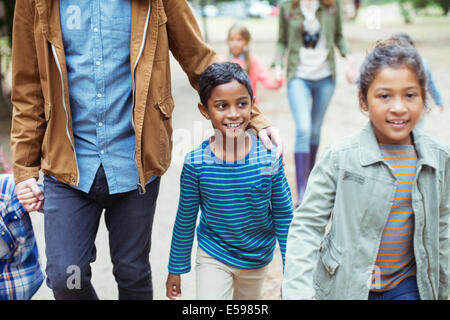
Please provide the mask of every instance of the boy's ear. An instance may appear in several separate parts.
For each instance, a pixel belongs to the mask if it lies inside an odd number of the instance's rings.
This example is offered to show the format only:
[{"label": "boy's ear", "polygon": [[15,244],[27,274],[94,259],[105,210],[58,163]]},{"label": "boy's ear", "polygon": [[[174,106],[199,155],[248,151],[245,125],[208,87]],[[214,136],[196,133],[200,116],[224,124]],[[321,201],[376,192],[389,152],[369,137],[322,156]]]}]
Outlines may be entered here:
[{"label": "boy's ear", "polygon": [[198,108],[201,114],[208,120],[210,120],[209,114],[208,112],[208,108],[201,103],[202,102],[198,102]]},{"label": "boy's ear", "polygon": [[363,96],[361,92],[362,91],[358,91],[358,98],[360,106],[360,107],[363,111],[368,112],[369,110],[368,106],[366,102],[366,100]]}]

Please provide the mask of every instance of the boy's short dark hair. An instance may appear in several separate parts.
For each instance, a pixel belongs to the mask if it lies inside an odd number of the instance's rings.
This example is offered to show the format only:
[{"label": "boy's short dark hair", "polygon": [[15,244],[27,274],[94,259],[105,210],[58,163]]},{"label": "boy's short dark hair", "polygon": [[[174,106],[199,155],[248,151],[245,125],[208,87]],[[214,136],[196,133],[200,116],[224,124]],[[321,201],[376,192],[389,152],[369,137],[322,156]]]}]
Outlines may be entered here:
[{"label": "boy's short dark hair", "polygon": [[202,73],[200,77],[199,84],[199,90],[200,100],[203,105],[207,108],[207,102],[209,99],[214,88],[220,85],[228,83],[235,80],[245,86],[249,93],[252,100],[253,98],[253,91],[250,79],[247,72],[242,68],[239,64],[230,62],[223,62],[219,63],[214,63],[206,68]]}]

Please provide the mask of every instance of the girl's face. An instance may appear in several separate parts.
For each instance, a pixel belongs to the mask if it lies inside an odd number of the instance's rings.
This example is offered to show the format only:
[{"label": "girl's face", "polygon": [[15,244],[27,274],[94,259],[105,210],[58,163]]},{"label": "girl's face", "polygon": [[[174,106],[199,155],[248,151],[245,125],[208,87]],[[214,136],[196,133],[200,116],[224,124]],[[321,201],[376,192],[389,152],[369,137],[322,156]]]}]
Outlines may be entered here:
[{"label": "girl's face", "polygon": [[361,107],[369,113],[369,117],[379,143],[390,144],[412,144],[411,132],[421,117],[424,107],[424,100],[422,96],[421,88],[416,75],[413,71],[406,67],[393,68],[389,67],[381,69],[368,89],[366,101],[361,97]]},{"label": "girl's face", "polygon": [[216,133],[221,133],[224,139],[229,138],[234,139],[239,137],[245,135],[245,131],[250,121],[252,105],[253,101],[246,87],[237,81],[233,79],[231,82],[219,85],[213,89],[207,103],[207,106],[203,106],[200,102],[198,106],[200,111],[206,119],[211,121],[213,127],[216,131]]},{"label": "girl's face", "polygon": [[234,57],[239,57],[244,51],[248,44],[247,40],[238,32],[236,31],[231,31],[228,38],[227,43],[229,47],[229,49],[231,53]]}]

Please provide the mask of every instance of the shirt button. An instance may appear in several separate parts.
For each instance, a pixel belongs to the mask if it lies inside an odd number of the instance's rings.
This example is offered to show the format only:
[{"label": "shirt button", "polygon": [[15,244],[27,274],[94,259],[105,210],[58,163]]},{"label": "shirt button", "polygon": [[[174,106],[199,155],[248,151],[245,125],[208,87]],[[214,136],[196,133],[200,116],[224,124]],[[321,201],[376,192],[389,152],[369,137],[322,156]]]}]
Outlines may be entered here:
[{"label": "shirt button", "polygon": [[97,95],[98,98],[101,98],[102,96],[101,92],[100,94],[99,92]]},{"label": "shirt button", "polygon": [[14,220],[17,220],[19,218],[16,216],[14,216]]},{"label": "shirt button", "polygon": [[101,123],[100,121],[98,124],[99,127],[102,127],[103,125],[102,121]]},{"label": "shirt button", "polygon": [[100,153],[103,154],[105,153],[104,150],[101,150]]},{"label": "shirt button", "polygon": [[1,235],[4,236],[5,234],[4,230],[3,232],[2,230]]},{"label": "shirt button", "polygon": [[102,65],[101,64],[101,62],[100,61],[96,61],[95,65],[96,64],[98,66]]},{"label": "shirt button", "polygon": [[93,30],[96,34],[98,32],[98,28],[95,27]]}]

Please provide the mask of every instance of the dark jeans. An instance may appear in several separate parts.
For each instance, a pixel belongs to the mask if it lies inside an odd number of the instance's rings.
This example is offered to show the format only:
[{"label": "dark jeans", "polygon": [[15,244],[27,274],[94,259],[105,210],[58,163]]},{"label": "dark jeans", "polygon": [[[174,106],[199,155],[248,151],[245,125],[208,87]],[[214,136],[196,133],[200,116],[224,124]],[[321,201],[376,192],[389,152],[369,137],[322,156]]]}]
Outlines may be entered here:
[{"label": "dark jeans", "polygon": [[109,235],[110,253],[113,265],[113,274],[118,285],[119,299],[153,299],[153,291],[149,258],[151,243],[151,235],[154,213],[159,189],[160,177],[146,185],[146,193],[141,195],[135,190],[130,192],[110,195],[105,175],[101,165],[88,194],[77,190],[48,176],[44,176],[45,194],[44,210],[45,214],[45,234],[47,265],[46,269],[48,286],[52,289],[56,299],[99,299],[91,283],[91,272],[90,263],[96,260],[95,240],[102,212],[105,208],[105,220]]},{"label": "dark jeans", "polygon": [[390,290],[383,292],[369,292],[369,300],[420,300],[420,297],[418,289],[417,284],[416,276],[410,276],[402,281],[394,288]]}]

